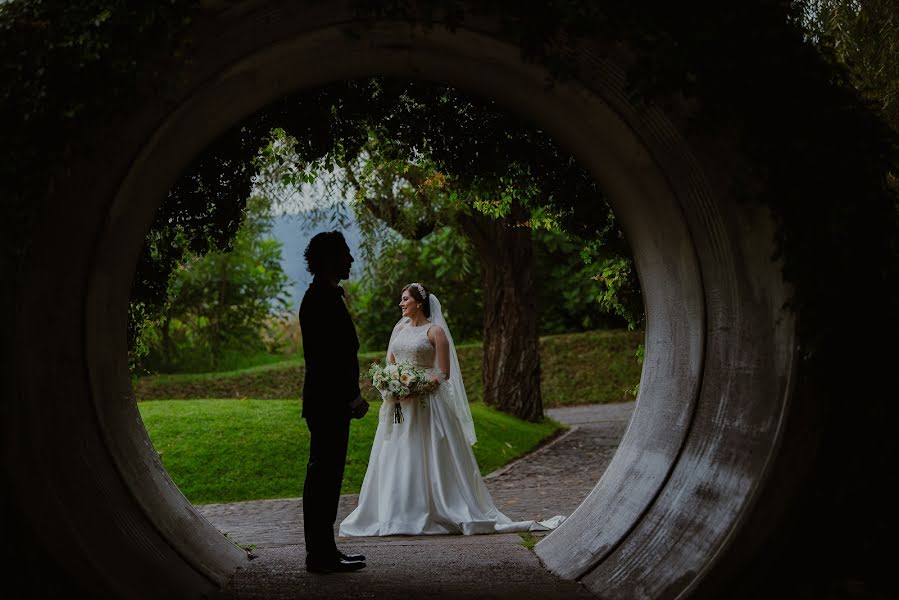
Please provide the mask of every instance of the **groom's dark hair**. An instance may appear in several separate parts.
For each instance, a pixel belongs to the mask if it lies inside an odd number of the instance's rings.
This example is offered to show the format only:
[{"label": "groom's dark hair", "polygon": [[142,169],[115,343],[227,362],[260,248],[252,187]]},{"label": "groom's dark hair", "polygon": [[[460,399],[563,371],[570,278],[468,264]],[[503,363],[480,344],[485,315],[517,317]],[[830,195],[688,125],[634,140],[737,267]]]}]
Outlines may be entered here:
[{"label": "groom's dark hair", "polygon": [[338,265],[337,260],[348,247],[343,234],[338,231],[330,231],[317,234],[311,239],[304,252],[304,257],[307,264],[307,269],[313,276],[333,272]]}]

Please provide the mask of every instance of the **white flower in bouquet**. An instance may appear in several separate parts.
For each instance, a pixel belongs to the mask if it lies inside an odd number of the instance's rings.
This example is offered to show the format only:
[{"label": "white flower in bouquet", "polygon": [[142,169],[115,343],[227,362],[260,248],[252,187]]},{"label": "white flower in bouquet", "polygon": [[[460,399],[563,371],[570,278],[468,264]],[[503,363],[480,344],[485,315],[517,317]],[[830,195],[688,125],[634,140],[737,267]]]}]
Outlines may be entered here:
[{"label": "white flower in bouquet", "polygon": [[412,364],[402,363],[390,363],[384,366],[373,363],[368,371],[371,378],[373,387],[379,390],[386,401],[388,396],[392,396],[395,402],[394,411],[395,422],[399,423],[403,421],[402,408],[399,401],[411,395],[419,395],[422,407],[427,406],[425,399],[426,394],[434,389],[434,384],[427,370]]}]

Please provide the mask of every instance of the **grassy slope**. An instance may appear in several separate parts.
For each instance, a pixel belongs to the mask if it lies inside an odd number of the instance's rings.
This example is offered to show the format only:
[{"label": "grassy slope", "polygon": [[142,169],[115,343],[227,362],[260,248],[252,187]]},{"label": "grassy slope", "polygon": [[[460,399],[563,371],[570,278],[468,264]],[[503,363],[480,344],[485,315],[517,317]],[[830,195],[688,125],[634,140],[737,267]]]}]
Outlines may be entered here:
[{"label": "grassy slope", "polygon": [[[308,452],[308,432],[300,415],[301,404],[295,400],[246,400],[219,399],[147,402],[138,404],[144,423],[168,473],[190,501],[197,504],[257,499],[301,496]],[[551,421],[536,424],[524,422],[481,405],[473,405],[472,409],[479,441],[473,448],[483,475],[488,473],[528,451],[559,430],[559,425]],[[360,489],[377,423],[379,404],[374,404],[364,419],[353,422],[342,493],[355,493]]]},{"label": "grassy slope", "polygon": [[[640,368],[633,355],[643,339],[643,333],[618,330],[607,331],[602,330],[583,333],[541,337],[542,391],[544,403],[547,407],[576,404],[618,402],[628,399],[627,392],[639,382]],[[301,361],[291,360],[232,372],[204,374],[160,375],[137,379],[133,384],[137,400],[204,398],[298,398],[302,389],[303,367]],[[469,398],[475,403],[482,399],[482,379],[481,372],[482,350],[479,344],[459,346],[458,352]],[[367,384],[365,372],[372,361],[383,360],[383,353],[360,354],[364,390],[370,399],[376,398]]]}]

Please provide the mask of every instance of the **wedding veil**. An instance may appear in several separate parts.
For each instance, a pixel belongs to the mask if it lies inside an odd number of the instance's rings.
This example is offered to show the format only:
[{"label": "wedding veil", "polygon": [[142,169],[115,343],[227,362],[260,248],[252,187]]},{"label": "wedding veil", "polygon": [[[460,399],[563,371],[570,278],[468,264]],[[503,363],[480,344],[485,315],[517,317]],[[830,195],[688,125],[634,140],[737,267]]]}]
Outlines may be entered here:
[{"label": "wedding veil", "polygon": [[429,294],[430,311],[432,323],[442,328],[448,341],[450,374],[447,383],[449,387],[446,394],[448,400],[461,425],[467,440],[471,446],[477,441],[467,396],[463,382],[458,358],[452,336],[442,312],[441,305],[437,297],[433,294]]},{"label": "wedding veil", "polygon": [[[461,369],[452,336],[443,314],[440,302],[434,294],[429,294],[430,319],[432,324],[441,326],[448,340],[450,374],[448,380],[441,386],[437,393],[442,395],[459,422],[469,444],[473,445],[477,440],[472,417],[461,373]],[[404,317],[397,322],[392,333],[388,346],[388,354],[392,351],[394,339],[404,324],[408,322],[408,318]],[[434,368],[438,367],[435,354]]]}]

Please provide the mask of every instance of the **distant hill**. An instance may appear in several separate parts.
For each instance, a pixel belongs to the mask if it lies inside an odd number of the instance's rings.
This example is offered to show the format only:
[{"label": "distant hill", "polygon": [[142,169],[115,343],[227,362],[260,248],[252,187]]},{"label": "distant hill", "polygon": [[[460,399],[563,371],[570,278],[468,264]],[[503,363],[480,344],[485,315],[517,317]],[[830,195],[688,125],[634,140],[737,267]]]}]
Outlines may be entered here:
[{"label": "distant hill", "polygon": [[[303,253],[310,239],[317,233],[334,229],[324,225],[318,226],[313,229],[303,229],[302,224],[302,217],[297,215],[285,215],[276,218],[274,224],[271,237],[282,243],[282,267],[290,279],[291,299],[292,312],[298,311],[301,299],[311,281],[312,277],[307,271]],[[345,237],[355,260],[351,274],[351,278],[357,278],[361,272],[362,262],[360,249],[362,234],[354,220],[351,227],[341,230]]]}]

